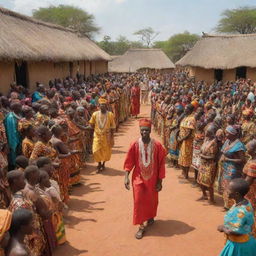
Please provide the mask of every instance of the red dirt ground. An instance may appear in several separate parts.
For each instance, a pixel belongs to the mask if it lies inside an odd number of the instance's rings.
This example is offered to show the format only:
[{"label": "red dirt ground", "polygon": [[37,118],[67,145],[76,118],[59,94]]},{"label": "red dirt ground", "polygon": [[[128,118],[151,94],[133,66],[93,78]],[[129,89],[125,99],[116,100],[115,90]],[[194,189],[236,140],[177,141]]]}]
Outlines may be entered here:
[{"label": "red dirt ground", "polygon": [[[224,236],[216,230],[217,226],[223,223],[222,200],[217,197],[217,206],[212,206],[205,202],[199,202],[195,200],[201,196],[198,188],[191,188],[191,184],[180,184],[178,177],[181,171],[168,168],[166,170],[166,177],[163,183],[163,190],[159,196],[159,201],[158,215],[155,223],[147,232],[142,240],[137,240],[133,237],[138,228],[132,225],[133,201],[132,192],[124,189],[124,173],[122,169],[124,158],[130,143],[139,137],[138,120],[131,119],[121,126],[115,138],[115,144],[111,161],[107,163],[107,170],[101,174],[95,174],[96,166],[93,162],[88,163],[87,167],[83,172],[84,185],[74,188],[69,205],[70,209],[67,217],[66,230],[68,243],[58,248],[54,254],[56,256],[86,255],[93,256],[195,256],[213,256],[218,255],[224,245]],[[148,117],[150,112],[150,107],[144,105],[141,109],[141,116]],[[160,139],[156,134],[152,132],[152,137]]]}]

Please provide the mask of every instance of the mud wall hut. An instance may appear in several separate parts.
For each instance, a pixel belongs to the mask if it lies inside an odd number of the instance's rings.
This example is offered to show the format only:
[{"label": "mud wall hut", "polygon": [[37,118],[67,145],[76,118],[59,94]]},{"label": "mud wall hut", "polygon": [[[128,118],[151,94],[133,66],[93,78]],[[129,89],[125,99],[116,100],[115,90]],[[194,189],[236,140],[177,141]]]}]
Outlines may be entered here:
[{"label": "mud wall hut", "polygon": [[167,71],[171,71],[176,67],[172,62],[167,56],[161,49],[129,49],[124,55],[115,57],[113,59],[109,64],[109,72],[114,72],[118,73],[122,72],[131,73],[136,72],[142,70],[146,70],[150,72],[154,72],[155,70],[160,71],[158,70]]},{"label": "mud wall hut", "polygon": [[195,77],[196,80],[204,80],[211,84],[214,81],[233,81],[239,78],[247,78],[256,81],[256,34],[236,35],[212,35],[204,34],[200,40],[195,45],[185,56],[175,64],[178,66],[188,67],[190,75]]},{"label": "mud wall hut", "polygon": [[108,71],[108,61],[112,58],[92,41],[89,38],[80,36],[73,31],[56,25],[43,22],[34,19],[11,11],[0,7],[0,92],[4,93],[8,92],[10,83],[15,82],[31,89],[33,89],[37,81],[48,84],[49,80],[56,78],[63,78],[69,76],[74,76],[78,73],[87,76],[91,74],[104,73]]}]

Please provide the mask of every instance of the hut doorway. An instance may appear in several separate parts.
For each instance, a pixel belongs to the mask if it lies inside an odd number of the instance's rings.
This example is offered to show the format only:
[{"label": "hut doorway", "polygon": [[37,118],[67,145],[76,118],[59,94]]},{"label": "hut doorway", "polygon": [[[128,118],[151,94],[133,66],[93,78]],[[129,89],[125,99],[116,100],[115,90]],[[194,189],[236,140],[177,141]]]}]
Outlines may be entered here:
[{"label": "hut doorway", "polygon": [[238,67],[236,70],[236,77],[237,79],[242,78],[246,78],[247,70],[247,68],[245,67]]},{"label": "hut doorway", "polygon": [[15,69],[16,83],[17,85],[21,85],[27,88],[28,86],[28,81],[27,76],[28,78],[27,62],[23,61],[19,62],[16,62],[15,65]]},{"label": "hut doorway", "polygon": [[70,77],[73,78],[73,70],[74,72],[73,62],[69,62],[69,69]]},{"label": "hut doorway", "polygon": [[214,80],[218,81],[222,81],[223,79],[223,70],[221,69],[215,69],[214,72]]}]

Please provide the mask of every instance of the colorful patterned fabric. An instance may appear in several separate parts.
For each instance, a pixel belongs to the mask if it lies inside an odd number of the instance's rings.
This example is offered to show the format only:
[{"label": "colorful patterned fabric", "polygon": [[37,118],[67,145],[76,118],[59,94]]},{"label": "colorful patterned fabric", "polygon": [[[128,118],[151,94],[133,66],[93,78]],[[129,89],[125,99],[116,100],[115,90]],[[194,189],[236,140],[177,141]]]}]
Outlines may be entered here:
[{"label": "colorful patterned fabric", "polygon": [[39,158],[40,157],[47,157],[51,159],[51,160],[55,160],[57,156],[57,152],[56,151],[53,147],[50,142],[48,143],[44,143],[41,141],[37,141],[39,142],[36,142],[33,150],[30,157],[31,160],[35,160]]},{"label": "colorful patterned fabric", "polygon": [[216,158],[216,157],[218,150],[216,138],[210,141],[206,139],[205,139],[201,149],[201,153],[206,156],[211,157],[213,158],[211,159],[205,159],[201,157],[197,181],[200,184],[207,187],[212,187],[215,179],[217,169]]},{"label": "colorful patterned fabric", "polygon": [[178,162],[180,166],[185,167],[190,167],[192,162],[193,146],[193,132],[195,128],[195,123],[196,125],[195,119],[193,115],[189,115],[182,120],[180,126],[180,130],[179,137],[182,138],[188,135],[191,131],[192,129],[192,134],[186,139],[182,141]]},{"label": "colorful patterned fabric", "polygon": [[[242,166],[233,162],[227,161],[223,161],[222,164],[222,180],[223,196],[225,207],[230,208],[231,204],[230,199],[229,201],[228,196],[227,189],[229,184],[232,179],[241,177],[241,171]],[[223,155],[229,158],[232,158],[234,154],[240,151],[246,151],[244,144],[238,139],[233,142],[231,144],[229,140],[226,140],[223,146],[221,152],[222,150]]]},{"label": "colorful patterned fabric", "polygon": [[227,236],[228,239],[225,246],[220,255],[221,256],[254,256],[256,251],[256,241],[254,237],[250,236],[251,231],[252,233],[252,228],[254,224],[254,218],[253,209],[250,203],[244,205],[240,205],[238,206],[234,205],[227,213],[224,218],[224,226],[228,229],[240,235],[234,236]]},{"label": "colorful patterned fabric", "polygon": [[116,128],[114,120],[114,117],[112,112],[107,112],[106,122],[105,123],[103,127],[100,127],[100,111],[96,111],[98,112],[94,112],[89,123],[94,126],[94,130],[93,149],[93,155],[94,159],[96,162],[109,161],[111,157],[111,150],[114,144],[114,139],[111,135],[111,129],[115,129]]},{"label": "colorful patterned fabric", "polygon": [[22,142],[22,153],[25,157],[30,158],[31,155],[33,151],[35,144],[33,141],[26,137],[25,137]]},{"label": "colorful patterned fabric", "polygon": [[[245,166],[244,165],[243,173],[250,177],[254,178],[255,180],[256,176],[256,161],[254,158],[253,160],[249,160]],[[247,199],[249,200],[253,207],[255,212],[256,212],[256,183],[254,182],[253,182],[250,187],[250,190],[246,196]]]},{"label": "colorful patterned fabric", "polygon": [[23,208],[31,211],[33,215],[33,226],[34,230],[33,234],[25,236],[25,243],[30,252],[30,256],[41,256],[45,247],[46,242],[45,241],[41,220],[38,214],[37,213],[33,203],[29,200],[25,198],[25,197],[21,191],[18,192],[14,194],[11,202],[9,208],[10,211],[13,212],[18,209]]}]

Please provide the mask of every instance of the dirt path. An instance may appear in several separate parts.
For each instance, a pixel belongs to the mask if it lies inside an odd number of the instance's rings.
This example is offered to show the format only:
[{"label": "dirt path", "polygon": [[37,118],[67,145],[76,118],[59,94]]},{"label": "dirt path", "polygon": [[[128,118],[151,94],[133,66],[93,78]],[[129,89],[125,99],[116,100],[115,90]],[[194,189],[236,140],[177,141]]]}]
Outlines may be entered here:
[{"label": "dirt path", "polygon": [[[130,120],[121,126],[116,136],[114,149],[111,161],[107,163],[107,170],[101,174],[95,174],[96,167],[94,163],[89,163],[86,169],[83,173],[84,185],[74,188],[69,204],[70,209],[66,227],[68,243],[58,248],[55,254],[57,256],[85,255],[94,256],[196,256],[216,256],[224,245],[224,236],[216,231],[217,225],[222,224],[224,215],[221,205],[221,200],[217,198],[218,206],[211,206],[205,203],[195,201],[201,195],[198,189],[192,188],[190,184],[180,184],[178,179],[179,171],[167,168],[167,172],[163,190],[160,194],[160,202],[156,222],[147,233],[145,237],[139,241],[133,237],[138,227],[132,226],[132,213],[133,209],[132,192],[124,190],[124,173],[122,169],[124,158],[130,143],[139,137],[138,121]],[[147,117],[150,111],[150,107],[142,107],[142,112],[140,116]],[[153,132],[152,137],[158,138]]]}]

